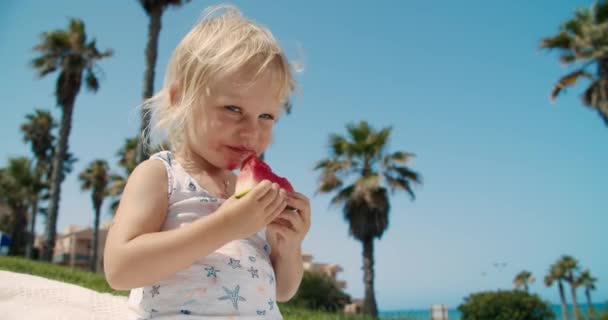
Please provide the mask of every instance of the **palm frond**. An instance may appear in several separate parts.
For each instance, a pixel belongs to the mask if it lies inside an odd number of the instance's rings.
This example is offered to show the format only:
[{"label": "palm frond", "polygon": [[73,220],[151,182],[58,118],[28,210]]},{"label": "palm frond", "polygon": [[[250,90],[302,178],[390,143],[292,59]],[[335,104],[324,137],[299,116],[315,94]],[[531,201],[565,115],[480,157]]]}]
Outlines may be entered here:
[{"label": "palm frond", "polygon": [[582,69],[580,69],[568,74],[560,79],[554,86],[551,93],[550,98],[551,101],[554,101],[559,93],[565,88],[575,85],[577,83],[578,79],[582,77],[590,79],[592,78],[592,75]]},{"label": "palm frond", "polygon": [[587,289],[591,290],[595,290],[596,288],[595,283],[597,282],[597,278],[591,276],[591,275],[589,270],[584,270],[580,275],[577,281],[579,285],[584,287]]},{"label": "palm frond", "polygon": [[382,160],[382,164],[383,168],[387,169],[397,164],[401,164],[403,165],[407,164],[410,160],[416,156],[415,154],[406,152],[398,151],[393,153],[392,153],[385,156]]},{"label": "palm frond", "polygon": [[572,36],[566,32],[562,31],[555,36],[542,39],[540,43],[540,49],[554,49],[567,50],[571,50],[574,41]]},{"label": "palm frond", "polygon": [[396,176],[402,179],[407,179],[405,180],[411,181],[415,183],[422,183],[422,179],[420,175],[416,172],[404,166],[394,166],[388,171],[391,173],[395,173]]},{"label": "palm frond", "polygon": [[37,76],[41,78],[57,70],[59,63],[59,57],[52,55],[43,55],[35,58],[31,61],[31,65],[37,72]]},{"label": "palm frond", "polygon": [[351,157],[352,153],[349,147],[350,143],[343,137],[337,134],[331,134],[329,140],[330,140],[329,145],[330,143],[331,152],[332,156],[337,158],[343,156]]},{"label": "palm frond", "polygon": [[85,72],[85,78],[86,88],[92,92],[96,92],[99,88],[99,83],[97,78],[95,74],[91,68],[87,68]]},{"label": "palm frond", "polygon": [[85,24],[81,19],[75,18],[71,18],[69,22],[68,28],[70,41],[72,48],[85,48],[86,39]]},{"label": "palm frond", "polygon": [[410,195],[411,199],[414,200],[415,198],[415,193],[414,193],[409,180],[402,178],[394,177],[389,174],[384,174],[384,177],[386,180],[392,193],[393,193],[398,190],[402,190],[406,192]]},{"label": "palm frond", "polygon": [[331,192],[341,187],[344,182],[336,176],[335,172],[325,170],[322,174],[320,178],[319,185],[316,193],[326,193]]},{"label": "palm frond", "polygon": [[346,203],[346,201],[350,198],[355,188],[354,184],[344,188],[339,191],[330,201],[330,205],[340,205]]},{"label": "palm frond", "polygon": [[585,26],[593,24],[594,20],[593,13],[589,8],[579,8],[575,13],[575,17],[567,21],[563,24],[562,29],[566,31],[579,37],[584,37],[584,30]]},{"label": "palm frond", "polygon": [[42,33],[40,37],[40,42],[35,46],[33,48],[34,51],[38,51],[45,55],[64,56],[66,52],[70,50],[70,39],[68,35],[69,34],[62,30],[55,30],[57,31],[46,32]]},{"label": "palm frond", "polygon": [[371,162],[380,161],[382,156],[384,155],[384,151],[387,146],[389,137],[392,131],[392,127],[387,127],[382,129],[374,134],[370,136],[369,142],[367,145],[366,152]]},{"label": "palm frond", "polygon": [[591,108],[596,110],[600,116],[604,121],[607,126],[608,124],[608,80],[604,79],[600,79],[593,82],[585,91],[582,96],[582,100],[585,105]]},{"label": "palm frond", "polygon": [[379,174],[369,174],[371,175],[360,177],[355,183],[355,188],[354,192],[357,194],[367,195],[371,192],[378,189],[380,186],[381,180]]},{"label": "palm frond", "polygon": [[358,123],[350,123],[346,125],[347,131],[355,145],[362,145],[370,137],[373,132],[373,130],[366,121],[361,121]]}]

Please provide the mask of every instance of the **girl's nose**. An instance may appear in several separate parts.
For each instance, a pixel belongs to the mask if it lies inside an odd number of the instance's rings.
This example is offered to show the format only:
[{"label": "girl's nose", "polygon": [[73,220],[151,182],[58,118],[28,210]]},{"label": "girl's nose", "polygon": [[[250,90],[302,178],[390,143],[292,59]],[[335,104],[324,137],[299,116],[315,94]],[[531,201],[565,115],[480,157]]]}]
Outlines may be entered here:
[{"label": "girl's nose", "polygon": [[248,117],[243,119],[242,120],[239,127],[238,133],[240,137],[241,138],[246,140],[246,141],[250,139],[254,139],[257,134],[258,130],[258,126],[256,121],[255,120]]}]

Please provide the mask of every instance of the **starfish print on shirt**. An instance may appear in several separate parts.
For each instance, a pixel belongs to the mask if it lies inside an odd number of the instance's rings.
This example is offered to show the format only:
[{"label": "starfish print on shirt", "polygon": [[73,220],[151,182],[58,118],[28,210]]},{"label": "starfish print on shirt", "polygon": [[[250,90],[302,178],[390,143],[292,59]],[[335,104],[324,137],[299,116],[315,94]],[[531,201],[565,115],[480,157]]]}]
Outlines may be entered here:
[{"label": "starfish print on shirt", "polygon": [[252,277],[253,278],[257,278],[255,277],[259,278],[258,271],[259,270],[252,267],[254,266],[250,267],[247,271],[251,273]]},{"label": "starfish print on shirt", "polygon": [[153,298],[155,295],[159,295],[160,293],[159,291],[160,285],[153,285],[151,290],[150,293],[152,296]]},{"label": "starfish print on shirt", "polygon": [[239,295],[240,286],[238,284],[233,291],[230,290],[225,287],[222,287],[226,293],[226,295],[219,298],[217,299],[220,300],[230,300],[232,303],[235,310],[238,310],[238,302],[241,301],[245,301],[247,300],[243,297]]},{"label": "starfish print on shirt", "polygon": [[217,278],[217,272],[221,272],[219,271],[221,270],[215,269],[216,268],[212,266],[209,268],[204,268],[207,272],[207,276],[205,277],[212,277]]},{"label": "starfish print on shirt", "polygon": [[242,268],[242,266],[240,264],[240,260],[235,260],[237,259],[230,258],[228,265],[230,265],[233,269]]}]

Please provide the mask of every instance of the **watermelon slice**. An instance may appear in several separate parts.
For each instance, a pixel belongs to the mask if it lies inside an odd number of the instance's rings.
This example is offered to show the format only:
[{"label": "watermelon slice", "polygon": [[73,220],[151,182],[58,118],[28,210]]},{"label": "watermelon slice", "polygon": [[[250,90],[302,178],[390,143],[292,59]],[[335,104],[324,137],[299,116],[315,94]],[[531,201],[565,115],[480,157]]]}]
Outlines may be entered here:
[{"label": "watermelon slice", "polygon": [[271,168],[265,162],[254,155],[251,155],[243,161],[243,163],[237,178],[235,194],[235,198],[240,198],[247,194],[251,190],[260,182],[263,180],[268,180],[277,183],[282,188],[289,192],[295,192],[292,186],[286,178],[278,176],[272,172]]}]

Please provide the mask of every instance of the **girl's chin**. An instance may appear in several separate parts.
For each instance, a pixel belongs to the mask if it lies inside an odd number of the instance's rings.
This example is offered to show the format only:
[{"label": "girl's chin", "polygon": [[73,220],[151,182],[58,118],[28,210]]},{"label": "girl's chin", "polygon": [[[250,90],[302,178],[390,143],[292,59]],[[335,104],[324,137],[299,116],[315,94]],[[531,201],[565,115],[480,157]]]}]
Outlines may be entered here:
[{"label": "girl's chin", "polygon": [[231,162],[226,165],[226,169],[230,170],[231,171],[235,170],[239,168],[240,168],[240,164],[234,163]]},{"label": "girl's chin", "polygon": [[240,157],[232,157],[226,159],[225,164],[226,169],[231,170],[235,170],[240,168],[242,163],[244,159],[243,159]]}]

